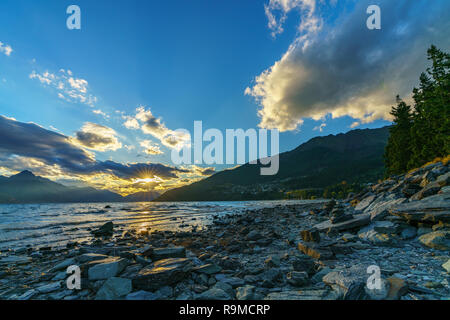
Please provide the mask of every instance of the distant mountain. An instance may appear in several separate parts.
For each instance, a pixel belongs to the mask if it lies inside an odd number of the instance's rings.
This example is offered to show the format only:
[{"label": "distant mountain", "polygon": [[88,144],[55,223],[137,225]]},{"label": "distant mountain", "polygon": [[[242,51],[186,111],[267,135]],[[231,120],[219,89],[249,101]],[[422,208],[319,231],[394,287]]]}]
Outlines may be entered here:
[{"label": "distant mountain", "polygon": [[389,134],[389,127],[375,129],[353,130],[347,133],[314,138],[291,151],[280,154],[280,168],[278,174],[273,176],[260,176],[260,165],[254,165],[246,164],[232,170],[226,170],[193,184],[170,190],[159,197],[156,201],[203,201],[226,200],[278,199],[283,197],[285,191],[307,188],[324,188],[345,181],[349,183],[354,182],[372,182],[382,177],[384,169],[383,155]]},{"label": "distant mountain", "polygon": [[160,195],[160,193],[155,191],[149,191],[147,192],[140,192],[132,194],[129,195],[124,197],[124,201],[129,202],[148,202],[153,200],[159,197]]},{"label": "distant mountain", "polygon": [[68,187],[51,181],[51,180],[36,176],[31,172],[26,170],[18,174],[10,177],[0,177],[0,203],[57,203],[80,202],[114,202],[123,201],[123,197],[115,193],[105,190],[99,190],[88,187],[82,188]]}]

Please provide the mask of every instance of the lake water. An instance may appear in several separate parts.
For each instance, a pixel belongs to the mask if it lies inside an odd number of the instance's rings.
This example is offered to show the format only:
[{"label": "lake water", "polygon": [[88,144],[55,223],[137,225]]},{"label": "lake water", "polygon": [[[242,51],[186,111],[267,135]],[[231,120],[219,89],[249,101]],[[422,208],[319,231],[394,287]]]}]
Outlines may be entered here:
[{"label": "lake water", "polygon": [[230,202],[177,202],[155,203],[108,203],[46,204],[6,205],[0,205],[0,251],[30,246],[37,248],[45,246],[65,246],[67,242],[80,242],[91,238],[90,231],[109,221],[113,221],[116,229],[120,228],[124,230],[150,228],[150,231],[158,230],[163,231],[167,230],[176,231],[182,230],[190,231],[192,226],[197,226],[199,231],[212,222],[214,216],[243,212],[247,209],[256,209],[264,207],[271,207],[281,204],[298,204],[307,203],[312,201],[294,200],[292,201],[252,201]]}]

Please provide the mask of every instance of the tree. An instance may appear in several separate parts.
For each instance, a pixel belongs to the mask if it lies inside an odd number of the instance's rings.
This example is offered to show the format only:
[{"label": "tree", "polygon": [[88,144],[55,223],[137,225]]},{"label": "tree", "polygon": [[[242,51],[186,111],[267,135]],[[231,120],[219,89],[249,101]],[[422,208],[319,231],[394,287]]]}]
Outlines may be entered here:
[{"label": "tree", "polygon": [[418,167],[438,157],[444,157],[450,154],[450,75],[449,71],[450,67],[450,55],[438,49],[432,45],[428,51],[428,60],[432,60],[432,66],[426,70],[428,71],[420,76],[420,83],[419,88],[414,88],[413,93],[413,98],[415,103],[413,115],[413,124],[411,130],[411,156],[406,167],[410,169]]},{"label": "tree", "polygon": [[390,137],[389,137],[384,156],[387,175],[404,173],[406,171],[408,162],[411,156],[410,137],[412,122],[412,118],[411,107],[408,105],[397,96],[397,107],[392,107],[392,111],[390,113],[394,118],[394,124],[390,129]]}]

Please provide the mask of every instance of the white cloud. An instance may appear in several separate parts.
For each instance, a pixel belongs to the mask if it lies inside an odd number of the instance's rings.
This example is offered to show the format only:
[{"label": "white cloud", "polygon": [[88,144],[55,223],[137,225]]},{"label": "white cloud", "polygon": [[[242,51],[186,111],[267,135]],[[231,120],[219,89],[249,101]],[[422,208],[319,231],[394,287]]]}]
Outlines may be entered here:
[{"label": "white cloud", "polygon": [[0,53],[2,53],[6,55],[6,56],[10,56],[13,51],[12,47],[10,45],[4,44],[4,43],[0,41]]},{"label": "white cloud", "polygon": [[99,109],[95,109],[97,110],[92,110],[93,113],[99,115],[103,116],[105,119],[109,119],[110,117],[110,116],[101,110]]},{"label": "white cloud", "polygon": [[60,69],[59,74],[54,74],[47,71],[40,73],[33,70],[29,77],[29,78],[38,80],[41,84],[52,87],[57,91],[58,97],[69,102],[85,104],[89,106],[94,107],[97,100],[95,96],[89,93],[89,85],[87,80],[73,77],[73,73],[69,70]]},{"label": "white cloud", "polygon": [[315,131],[323,132],[323,129],[327,126],[325,125],[327,124],[324,123],[320,124],[320,125],[313,128],[314,132]]},{"label": "white cloud", "polygon": [[[407,99],[421,74],[427,68],[426,50],[433,43],[439,47],[446,48],[450,47],[450,39],[446,32],[450,27],[450,22],[446,17],[437,13],[450,11],[450,2],[446,1],[427,2],[423,1],[379,1],[383,11],[383,19],[382,30],[368,30],[365,24],[366,10],[371,1],[365,0],[358,1],[350,13],[345,12],[337,20],[339,24],[325,25],[320,18],[315,1],[299,1],[279,0],[270,2],[271,12],[276,9],[285,14],[294,8],[301,8],[301,22],[299,26],[299,35],[281,58],[255,78],[253,85],[245,90],[245,94],[252,96],[259,105],[260,128],[277,128],[281,131],[296,130],[307,117],[316,120],[324,119],[329,114],[334,118],[349,116],[361,123],[368,123],[378,119],[391,120],[389,112],[397,94]],[[283,20],[283,14],[273,28],[278,27]]]}]

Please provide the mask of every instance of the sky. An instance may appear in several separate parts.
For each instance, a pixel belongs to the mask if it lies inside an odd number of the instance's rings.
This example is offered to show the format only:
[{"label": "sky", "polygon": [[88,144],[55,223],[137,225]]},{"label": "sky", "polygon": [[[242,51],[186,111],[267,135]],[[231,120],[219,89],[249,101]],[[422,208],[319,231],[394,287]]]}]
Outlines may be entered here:
[{"label": "sky", "polygon": [[[397,94],[407,100],[420,75],[427,68],[426,51],[431,43],[448,52],[450,45],[450,2],[446,0],[330,0],[230,0],[226,1],[192,0],[145,1],[141,0],[87,1],[41,0],[2,0],[0,4],[0,175],[8,176],[26,169],[45,177],[70,185],[89,185],[125,194],[152,189],[162,191],[201,179],[234,165],[173,165],[170,151],[181,147],[188,139],[175,130],[183,128],[193,132],[194,121],[202,121],[204,129],[278,129],[280,133],[280,152],[288,151],[314,137],[346,132],[353,129],[375,128],[391,124],[389,112]],[[66,25],[68,5],[77,4],[81,10],[81,30],[69,30]],[[366,25],[368,5],[377,4],[381,10],[381,30],[369,30]]]}]

